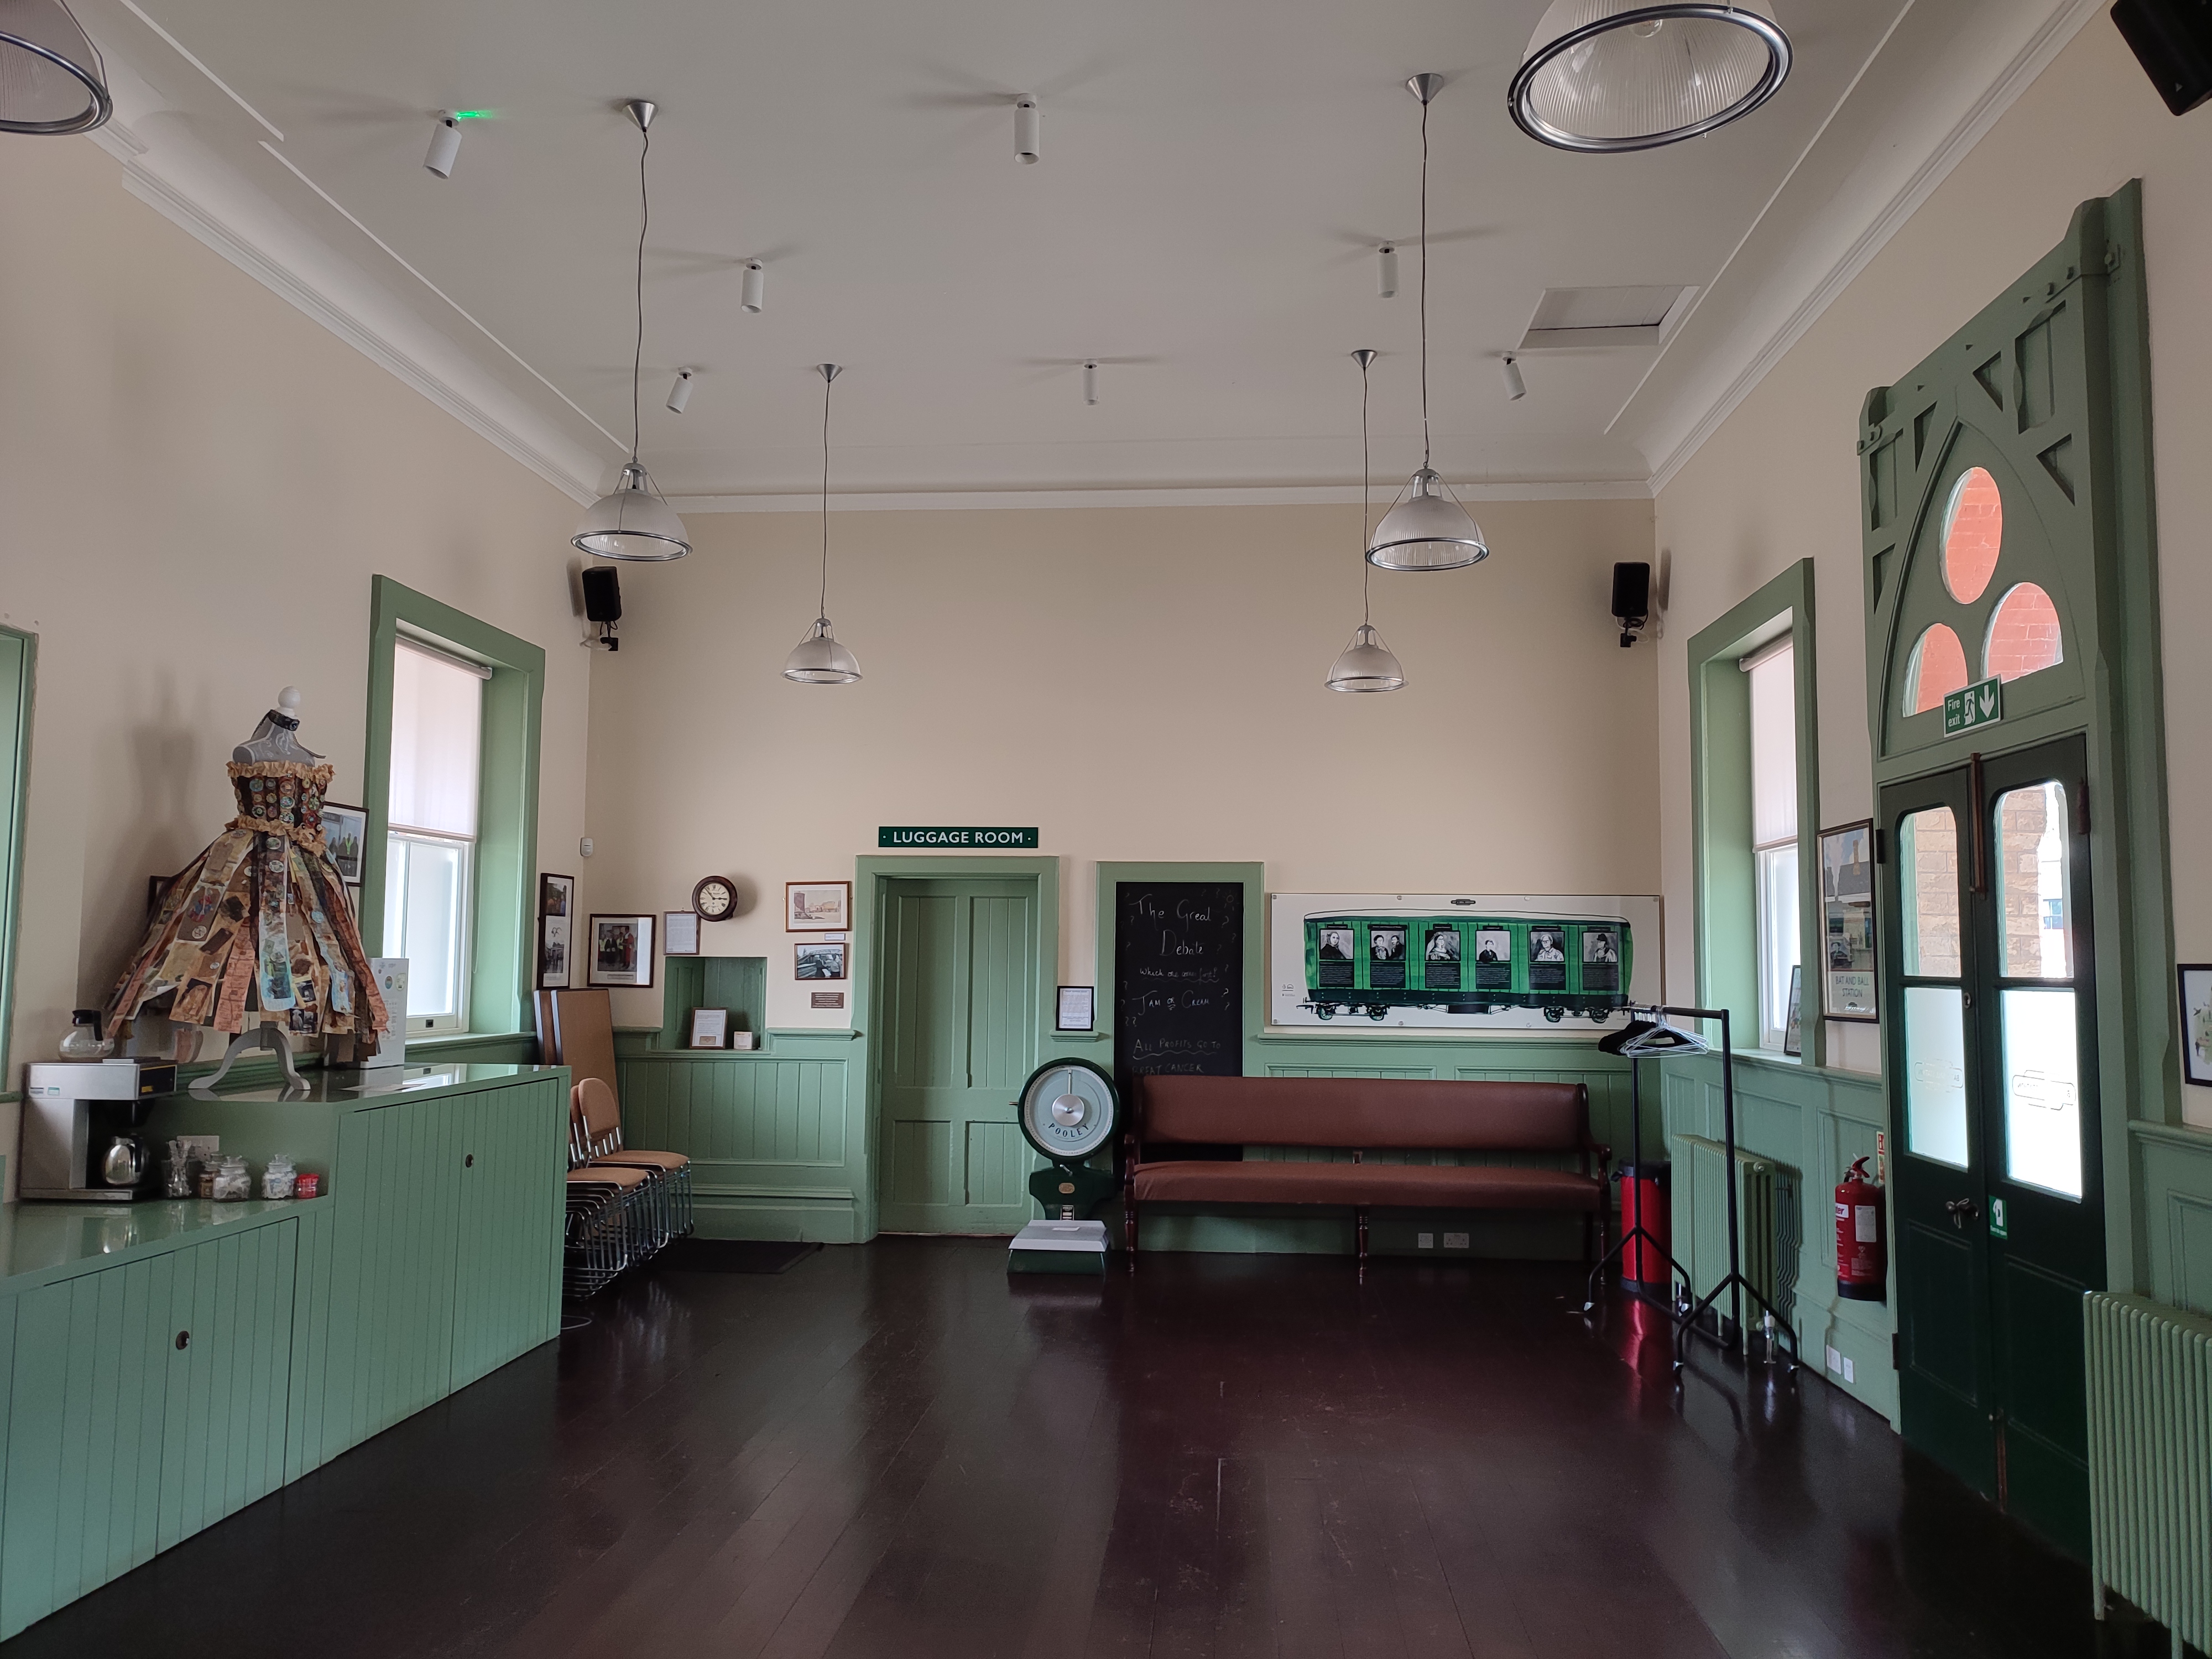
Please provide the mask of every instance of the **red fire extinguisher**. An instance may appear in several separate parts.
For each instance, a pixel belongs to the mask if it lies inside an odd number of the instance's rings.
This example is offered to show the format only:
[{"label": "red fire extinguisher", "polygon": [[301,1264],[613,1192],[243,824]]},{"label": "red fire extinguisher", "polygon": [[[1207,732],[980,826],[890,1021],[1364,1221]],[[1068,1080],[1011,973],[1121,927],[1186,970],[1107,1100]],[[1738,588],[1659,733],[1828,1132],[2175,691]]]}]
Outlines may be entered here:
[{"label": "red fire extinguisher", "polygon": [[1846,1299],[1873,1301],[1886,1300],[1886,1221],[1883,1188],[1868,1176],[1865,1157],[1853,1161],[1846,1177],[1835,1189],[1836,1251],[1838,1295]]}]

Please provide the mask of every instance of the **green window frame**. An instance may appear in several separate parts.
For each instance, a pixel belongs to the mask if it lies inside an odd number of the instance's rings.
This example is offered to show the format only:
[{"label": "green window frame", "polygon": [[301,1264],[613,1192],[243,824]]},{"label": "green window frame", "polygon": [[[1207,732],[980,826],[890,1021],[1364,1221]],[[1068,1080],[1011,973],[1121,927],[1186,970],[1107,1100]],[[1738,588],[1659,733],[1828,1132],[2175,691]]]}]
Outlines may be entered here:
[{"label": "green window frame", "polygon": [[[1740,1051],[1756,1046],[1759,1031],[1756,859],[1753,844],[1749,677],[1739,666],[1741,659],[1788,635],[1793,651],[1796,751],[1799,958],[1804,965],[1820,961],[1817,861],[1819,807],[1814,561],[1797,561],[1692,638],[1687,652],[1691,719],[1696,996],[1702,1006],[1728,1007]],[[1820,1015],[1815,979],[1808,974],[1802,995],[1802,1060],[1825,1065],[1827,1033]]]},{"label": "green window frame", "polygon": [[13,1074],[8,1057],[14,1010],[36,656],[36,635],[0,626],[0,1102],[16,1098],[5,1082]]},{"label": "green window frame", "polygon": [[533,974],[538,769],[545,661],[544,649],[380,574],[374,577],[363,790],[368,826],[360,918],[363,939],[374,952],[382,948],[388,834],[394,652],[402,635],[487,665],[492,672],[484,684],[473,913],[470,928],[470,1036],[528,1031]]}]

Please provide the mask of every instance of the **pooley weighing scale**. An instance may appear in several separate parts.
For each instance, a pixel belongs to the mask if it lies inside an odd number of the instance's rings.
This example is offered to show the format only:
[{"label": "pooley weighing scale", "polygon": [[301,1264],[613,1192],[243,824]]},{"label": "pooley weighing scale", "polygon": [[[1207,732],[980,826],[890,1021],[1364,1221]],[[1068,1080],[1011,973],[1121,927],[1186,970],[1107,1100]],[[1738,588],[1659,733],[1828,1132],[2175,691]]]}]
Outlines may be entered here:
[{"label": "pooley weighing scale", "polygon": [[1026,1139],[1051,1164],[1030,1176],[1028,1188],[1049,1218],[1030,1222],[1010,1243],[1008,1272],[1103,1274],[1108,1246],[1105,1224],[1090,1216],[1116,1188],[1112,1173],[1089,1168],[1084,1161],[1111,1144],[1118,1119],[1118,1100],[1110,1075],[1091,1062],[1071,1060],[1051,1062],[1031,1073],[1015,1104],[1018,1122]]}]

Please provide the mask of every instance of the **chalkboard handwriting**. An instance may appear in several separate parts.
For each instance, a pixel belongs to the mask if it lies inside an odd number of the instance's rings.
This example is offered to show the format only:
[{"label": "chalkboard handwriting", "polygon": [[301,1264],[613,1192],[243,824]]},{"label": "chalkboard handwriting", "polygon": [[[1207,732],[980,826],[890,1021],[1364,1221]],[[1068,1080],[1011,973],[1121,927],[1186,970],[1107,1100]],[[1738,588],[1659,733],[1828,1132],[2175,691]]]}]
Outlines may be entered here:
[{"label": "chalkboard handwriting", "polygon": [[1186,982],[1216,984],[1220,983],[1224,969],[1220,966],[1201,969],[1140,967],[1135,970],[1135,978],[1166,980]]},{"label": "chalkboard handwriting", "polygon": [[1217,1040],[1195,1038],[1132,1038],[1127,1053],[1131,1059],[1139,1061],[1170,1055],[1201,1055],[1218,1054],[1224,1046]]}]

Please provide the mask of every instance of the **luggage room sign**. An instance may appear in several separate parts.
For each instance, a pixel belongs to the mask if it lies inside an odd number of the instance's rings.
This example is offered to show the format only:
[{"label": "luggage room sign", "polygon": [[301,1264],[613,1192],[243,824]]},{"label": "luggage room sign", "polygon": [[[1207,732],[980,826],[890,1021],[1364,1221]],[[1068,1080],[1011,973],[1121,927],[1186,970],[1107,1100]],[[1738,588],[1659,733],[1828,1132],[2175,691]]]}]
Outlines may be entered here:
[{"label": "luggage room sign", "polygon": [[1037,827],[882,827],[878,830],[879,848],[919,849],[971,848],[1035,848],[1040,845]]}]

